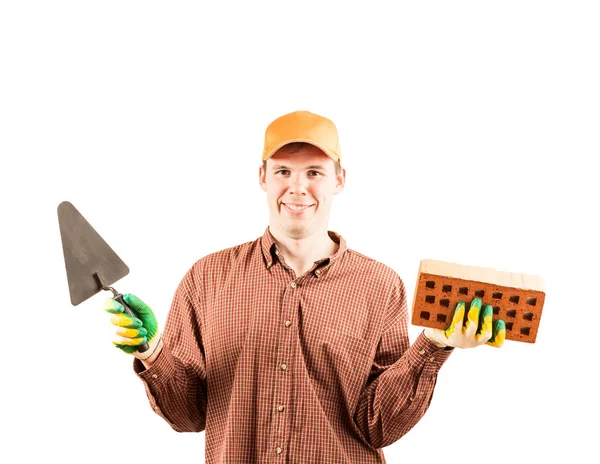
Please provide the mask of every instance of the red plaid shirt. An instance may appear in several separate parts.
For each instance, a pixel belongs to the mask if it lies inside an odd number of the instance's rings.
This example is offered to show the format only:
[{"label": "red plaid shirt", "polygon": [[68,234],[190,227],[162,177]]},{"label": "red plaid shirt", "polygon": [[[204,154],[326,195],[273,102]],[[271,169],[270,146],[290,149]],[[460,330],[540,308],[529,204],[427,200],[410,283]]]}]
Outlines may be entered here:
[{"label": "red plaid shirt", "polygon": [[333,231],[328,234],[340,247],[331,257],[317,261],[307,273],[298,277],[285,262],[268,228],[263,236],[256,240],[206,256],[195,263],[178,285],[164,329],[164,349],[148,370],[136,359],[133,367],[144,383],[151,407],[178,432],[206,430],[206,463],[248,464],[253,463],[385,463],[382,448],[393,443],[409,431],[421,418],[430,404],[438,371],[452,351],[438,348],[420,334],[413,345],[409,346],[406,294],[402,279],[390,268],[347,247],[344,239]]}]

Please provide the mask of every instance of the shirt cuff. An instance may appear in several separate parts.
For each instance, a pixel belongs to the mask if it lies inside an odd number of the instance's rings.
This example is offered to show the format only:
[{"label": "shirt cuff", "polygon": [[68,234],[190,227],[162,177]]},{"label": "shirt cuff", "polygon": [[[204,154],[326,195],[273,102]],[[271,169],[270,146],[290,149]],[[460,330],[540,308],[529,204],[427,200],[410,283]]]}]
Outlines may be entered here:
[{"label": "shirt cuff", "polygon": [[409,348],[406,353],[410,365],[414,367],[423,367],[423,372],[437,373],[442,366],[454,350],[452,347],[441,348],[436,345],[424,336],[422,331],[413,344]]},{"label": "shirt cuff", "polygon": [[173,355],[164,343],[163,348],[154,362],[148,369],[143,364],[139,359],[135,358],[133,364],[134,371],[143,382],[149,402],[154,412],[168,422],[174,430],[181,431],[165,414],[159,405],[161,403],[163,408],[165,404],[165,399],[168,399],[170,391],[169,384],[173,381],[175,374],[175,364]]},{"label": "shirt cuff", "polygon": [[159,390],[167,384],[169,380],[175,375],[175,366],[174,359],[172,354],[165,344],[163,344],[163,348],[154,362],[149,368],[146,368],[140,360],[136,358],[134,360],[133,367],[135,372],[142,381],[153,391]]}]

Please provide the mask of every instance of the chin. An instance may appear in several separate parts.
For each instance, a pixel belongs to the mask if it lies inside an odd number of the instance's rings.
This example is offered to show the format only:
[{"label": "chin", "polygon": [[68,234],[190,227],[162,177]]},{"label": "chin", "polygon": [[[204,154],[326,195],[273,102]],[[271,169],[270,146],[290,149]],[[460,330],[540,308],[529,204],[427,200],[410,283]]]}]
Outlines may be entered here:
[{"label": "chin", "polygon": [[286,224],[282,228],[290,238],[299,239],[303,238],[310,235],[310,229],[306,225],[302,225]]}]

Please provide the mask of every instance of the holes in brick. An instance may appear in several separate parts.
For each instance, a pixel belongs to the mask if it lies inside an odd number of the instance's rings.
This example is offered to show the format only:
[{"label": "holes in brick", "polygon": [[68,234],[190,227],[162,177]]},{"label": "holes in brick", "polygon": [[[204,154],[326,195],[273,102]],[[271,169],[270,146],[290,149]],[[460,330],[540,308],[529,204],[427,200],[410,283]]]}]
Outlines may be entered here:
[{"label": "holes in brick", "polygon": [[516,310],[514,309],[510,309],[506,311],[506,315],[509,317],[514,318],[516,317]]},{"label": "holes in brick", "polygon": [[452,291],[452,286],[450,285],[443,285],[442,290],[442,292],[447,293]]},{"label": "holes in brick", "polygon": [[528,321],[532,321],[533,319],[533,313],[529,312],[525,312],[523,315],[523,319]]},{"label": "holes in brick", "polygon": [[444,322],[444,324],[447,320],[447,316],[443,314],[437,314],[437,318],[436,318],[438,322]]},{"label": "holes in brick", "polygon": [[512,303],[518,304],[519,302],[520,297],[516,295],[509,297],[509,301]]},{"label": "holes in brick", "polygon": [[500,311],[500,307],[496,306],[494,306],[493,309],[493,314],[495,315],[499,315]]},{"label": "holes in brick", "polygon": [[535,298],[527,298],[526,303],[529,305],[535,306],[537,302],[537,299]]},{"label": "holes in brick", "polygon": [[499,292],[496,292],[492,293],[492,298],[495,299],[501,299],[503,295],[503,294]]},{"label": "holes in brick", "polygon": [[460,287],[458,293],[463,295],[467,295],[468,293],[468,287]]},{"label": "holes in brick", "polygon": [[426,288],[434,289],[435,287],[435,281],[426,281]]},{"label": "holes in brick", "polygon": [[425,301],[428,303],[434,303],[435,301],[435,296],[431,295],[427,295],[425,298]]},{"label": "holes in brick", "polygon": [[485,290],[479,290],[475,291],[475,297],[482,298],[483,298],[485,292],[483,291]]},{"label": "holes in brick", "polygon": [[528,336],[530,333],[530,328],[526,327],[522,327],[520,330],[520,334],[523,335]]},{"label": "holes in brick", "polygon": [[512,331],[513,326],[513,322],[506,322],[505,324],[507,332],[508,331]]},{"label": "holes in brick", "polygon": [[430,316],[430,313],[428,312],[422,311],[420,314],[421,319],[428,320],[429,320]]},{"label": "holes in brick", "polygon": [[449,307],[449,299],[442,299],[439,301],[440,305],[440,306],[447,307]]}]

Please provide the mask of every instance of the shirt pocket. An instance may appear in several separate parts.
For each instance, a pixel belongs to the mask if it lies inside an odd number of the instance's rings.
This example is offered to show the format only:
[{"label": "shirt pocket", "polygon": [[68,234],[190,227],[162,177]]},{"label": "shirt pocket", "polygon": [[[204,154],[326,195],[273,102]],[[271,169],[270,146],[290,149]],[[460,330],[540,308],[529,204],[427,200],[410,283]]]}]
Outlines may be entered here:
[{"label": "shirt pocket", "polygon": [[362,338],[349,334],[345,332],[341,332],[333,337],[332,344],[337,345],[344,351],[352,354],[361,355],[365,357],[371,357],[371,344],[367,341]]},{"label": "shirt pocket", "polygon": [[370,343],[363,339],[341,332],[319,341],[320,350],[318,361],[314,365],[312,380],[322,402],[331,404],[331,410],[340,412],[347,417],[352,417],[360,395],[368,379],[373,360],[372,348]]}]

